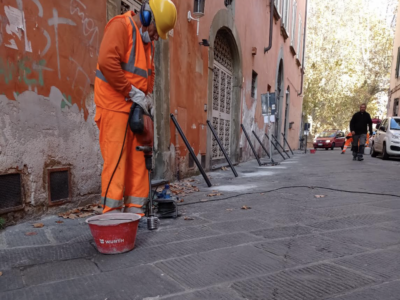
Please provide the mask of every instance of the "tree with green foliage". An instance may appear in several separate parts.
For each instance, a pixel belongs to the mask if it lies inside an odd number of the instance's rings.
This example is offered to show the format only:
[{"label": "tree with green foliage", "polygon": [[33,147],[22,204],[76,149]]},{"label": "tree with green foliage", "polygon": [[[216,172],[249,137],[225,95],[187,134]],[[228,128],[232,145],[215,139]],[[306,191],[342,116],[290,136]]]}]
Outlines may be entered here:
[{"label": "tree with green foliage", "polygon": [[394,25],[388,17],[393,15],[396,11],[397,0],[380,0],[380,6],[372,5],[379,3],[374,0],[331,1],[321,0],[310,0],[309,16],[307,23],[307,41],[305,87],[303,106],[303,111],[307,120],[313,124],[312,133],[315,134],[323,130],[333,128],[348,130],[349,121],[354,113],[358,111],[360,103],[367,103],[368,111],[373,118],[376,114],[378,109],[378,100],[386,95],[389,87],[394,33]]}]

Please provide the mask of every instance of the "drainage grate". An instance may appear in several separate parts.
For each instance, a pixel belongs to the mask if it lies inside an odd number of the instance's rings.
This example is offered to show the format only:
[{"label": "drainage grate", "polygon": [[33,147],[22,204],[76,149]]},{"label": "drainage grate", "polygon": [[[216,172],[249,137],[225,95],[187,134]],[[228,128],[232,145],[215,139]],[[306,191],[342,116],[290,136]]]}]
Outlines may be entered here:
[{"label": "drainage grate", "polygon": [[189,168],[194,168],[194,161],[191,155],[189,153]]},{"label": "drainage grate", "polygon": [[49,198],[51,203],[62,201],[69,200],[70,196],[69,170],[49,170],[49,191],[50,193]]},{"label": "drainage grate", "polygon": [[21,176],[19,173],[0,175],[0,211],[18,208],[23,205],[22,199],[21,184]]}]

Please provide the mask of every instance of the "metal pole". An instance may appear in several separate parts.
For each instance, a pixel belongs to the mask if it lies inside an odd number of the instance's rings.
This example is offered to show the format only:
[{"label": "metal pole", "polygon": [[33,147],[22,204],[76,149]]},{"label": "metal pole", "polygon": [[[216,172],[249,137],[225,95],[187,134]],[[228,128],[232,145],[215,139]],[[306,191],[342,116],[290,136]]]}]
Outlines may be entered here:
[{"label": "metal pole", "polygon": [[306,134],[306,138],[305,147],[305,155],[307,152],[307,142],[308,134]]},{"label": "metal pole", "polygon": [[252,131],[253,135],[255,136],[257,140],[260,144],[263,149],[271,160],[272,163],[275,163],[272,158],[271,156],[263,144],[254,131]]},{"label": "metal pole", "polygon": [[290,146],[285,137],[285,134],[281,133],[284,139],[284,140],[288,146],[292,154],[293,156],[294,154]]},{"label": "metal pole", "polygon": [[288,157],[289,159],[290,157],[290,156],[285,150],[273,134],[272,135],[272,136],[274,139],[277,145],[279,145],[279,146]]},{"label": "metal pole", "polygon": [[262,167],[262,164],[258,156],[257,155],[255,150],[245,129],[242,123],[241,126],[241,127],[251,148],[254,155],[260,167],[261,165]]},{"label": "metal pole", "polygon": [[230,159],[221,143],[221,142],[217,134],[212,126],[210,121],[208,120],[207,119],[207,123],[213,135],[216,140],[228,163],[231,169],[235,176],[236,177],[238,177],[238,175]]},{"label": "metal pole", "polygon": [[286,159],[277,147],[272,141],[272,138],[271,140],[267,134],[265,134],[265,135],[274,147],[282,157],[285,161]]},{"label": "metal pole", "polygon": [[178,122],[173,114],[170,114],[171,118],[174,124],[186,146],[189,151],[189,152],[197,166],[201,173],[208,186],[209,187],[213,186],[212,185],[208,177],[197,158],[193,150],[185,136]]}]

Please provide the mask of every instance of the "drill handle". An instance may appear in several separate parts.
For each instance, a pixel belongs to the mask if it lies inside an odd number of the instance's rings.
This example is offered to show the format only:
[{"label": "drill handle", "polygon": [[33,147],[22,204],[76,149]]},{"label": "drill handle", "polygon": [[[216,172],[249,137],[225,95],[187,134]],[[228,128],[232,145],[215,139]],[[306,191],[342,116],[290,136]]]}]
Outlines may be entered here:
[{"label": "drill handle", "polygon": [[153,150],[151,146],[137,146],[136,149],[136,151],[148,152],[152,152]]}]

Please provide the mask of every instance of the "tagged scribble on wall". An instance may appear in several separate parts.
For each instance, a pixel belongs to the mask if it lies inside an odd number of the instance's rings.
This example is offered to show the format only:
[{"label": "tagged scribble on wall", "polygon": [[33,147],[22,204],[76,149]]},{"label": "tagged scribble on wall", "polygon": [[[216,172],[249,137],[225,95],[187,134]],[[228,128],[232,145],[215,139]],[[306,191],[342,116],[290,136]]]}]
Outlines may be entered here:
[{"label": "tagged scribble on wall", "polygon": [[58,1],[54,0],[4,0],[0,5],[0,86],[1,94],[14,101],[16,96],[26,91],[33,91],[40,95],[49,95],[51,87],[56,87],[61,91],[64,98],[59,109],[77,104],[80,110],[84,111],[85,119],[88,115],[88,110],[85,104],[85,100],[89,94],[91,85],[94,81],[98,52],[105,23],[106,5],[98,5],[97,1],[81,0]]}]

